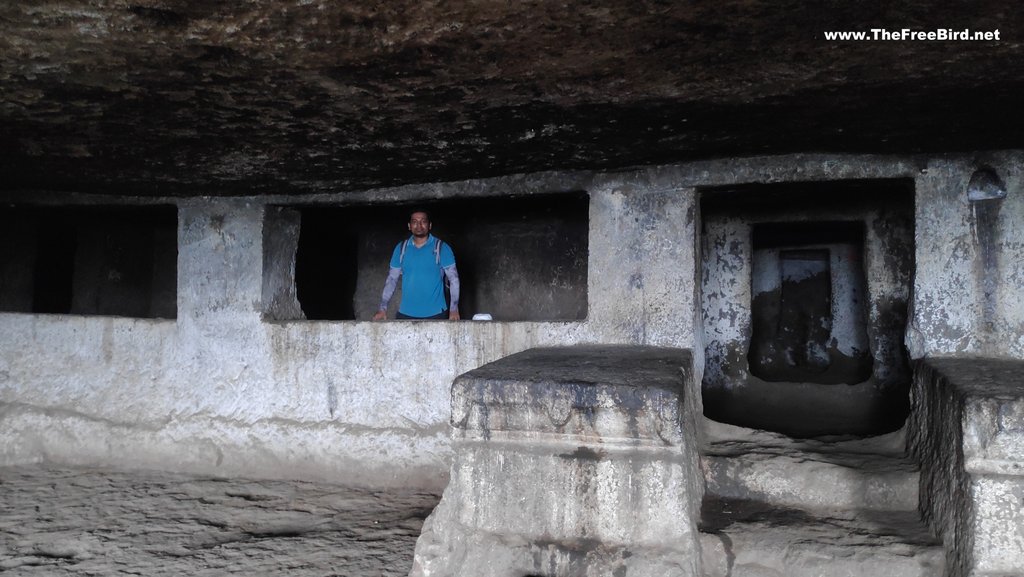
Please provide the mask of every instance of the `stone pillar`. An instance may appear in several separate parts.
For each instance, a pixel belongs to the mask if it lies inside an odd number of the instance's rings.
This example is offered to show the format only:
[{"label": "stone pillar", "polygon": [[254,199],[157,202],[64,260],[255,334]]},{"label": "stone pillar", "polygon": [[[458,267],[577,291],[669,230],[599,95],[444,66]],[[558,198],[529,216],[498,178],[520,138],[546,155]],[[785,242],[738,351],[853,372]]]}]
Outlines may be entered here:
[{"label": "stone pillar", "polygon": [[297,298],[296,281],[296,259],[300,234],[301,214],[298,210],[275,207],[267,207],[264,221],[263,240],[264,251],[263,262],[263,286],[262,290],[263,312],[268,319],[277,320],[296,320],[305,318]]},{"label": "stone pillar", "polygon": [[[259,411],[255,396],[270,370],[266,353],[267,339],[262,320],[263,264],[263,206],[233,199],[201,199],[182,203],[179,213],[178,294],[178,358],[184,360],[177,378],[188,385],[181,393],[189,396],[179,402],[186,405],[178,410],[179,417],[197,412],[210,415],[228,414],[239,417],[250,411]],[[203,391],[202,395],[189,395],[187,390],[194,387]]]},{"label": "stone pillar", "polygon": [[701,574],[697,527],[704,480],[699,472],[692,396],[696,395],[689,352],[678,349],[606,345],[528,350],[459,376],[452,387],[454,460],[451,479],[440,504],[426,522],[417,545],[412,577],[522,577],[528,575],[550,577],[628,575],[632,577],[695,577]]},{"label": "stone pillar", "polygon": [[916,180],[916,255],[911,323],[907,332],[907,346],[913,358],[960,354],[1024,358],[1024,290],[1020,289],[1024,271],[1024,154],[1015,152],[992,154],[987,163],[1005,182],[1006,198],[973,201],[967,193],[972,174],[979,166],[976,162],[957,159],[934,159]]},{"label": "stone pillar", "polygon": [[262,276],[262,232],[263,206],[240,202],[236,200],[189,201],[180,205],[179,228],[179,249],[178,308],[180,317],[196,321],[232,315],[245,315],[259,314],[261,310]]},{"label": "stone pillar", "polygon": [[588,284],[589,312],[588,321],[602,342],[697,348],[699,322],[698,293],[697,252],[696,248],[697,228],[696,192],[692,189],[670,189],[647,182],[609,181],[597,184],[591,190],[591,199]]}]

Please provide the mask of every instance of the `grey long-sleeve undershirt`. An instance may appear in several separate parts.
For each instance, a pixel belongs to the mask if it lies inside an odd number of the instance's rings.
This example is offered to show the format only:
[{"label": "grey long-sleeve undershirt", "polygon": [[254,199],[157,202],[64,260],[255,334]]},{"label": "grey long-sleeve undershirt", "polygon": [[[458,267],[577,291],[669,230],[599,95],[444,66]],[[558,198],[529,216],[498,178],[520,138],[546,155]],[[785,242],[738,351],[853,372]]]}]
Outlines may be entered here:
[{"label": "grey long-sleeve undershirt", "polygon": [[458,273],[455,263],[450,266],[443,268],[444,274],[448,279],[450,299],[450,310],[458,311],[459,300],[460,296],[460,282]]},{"label": "grey long-sleeve undershirt", "polygon": [[[458,310],[460,294],[460,283],[456,264],[442,268],[444,274],[448,279],[450,298],[451,302],[450,306],[452,310]],[[378,310],[382,311],[387,310],[390,301],[397,287],[398,280],[401,275],[401,268],[390,268],[387,276],[382,294],[380,305]]]}]

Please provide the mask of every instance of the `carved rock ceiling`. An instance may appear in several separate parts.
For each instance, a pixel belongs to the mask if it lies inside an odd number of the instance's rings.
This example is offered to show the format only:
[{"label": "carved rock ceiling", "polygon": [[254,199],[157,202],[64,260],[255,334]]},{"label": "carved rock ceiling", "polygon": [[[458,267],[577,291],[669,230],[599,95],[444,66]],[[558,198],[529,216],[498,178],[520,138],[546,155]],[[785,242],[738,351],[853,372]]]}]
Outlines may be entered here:
[{"label": "carved rock ceiling", "polygon": [[[963,2],[817,0],[564,1],[168,0],[42,0],[0,2],[0,190],[162,195],[334,192],[557,169],[608,169],[718,157],[805,152],[952,152],[1024,146],[1024,11],[1008,0]],[[874,28],[1000,30],[998,42],[828,42],[822,32]]]}]

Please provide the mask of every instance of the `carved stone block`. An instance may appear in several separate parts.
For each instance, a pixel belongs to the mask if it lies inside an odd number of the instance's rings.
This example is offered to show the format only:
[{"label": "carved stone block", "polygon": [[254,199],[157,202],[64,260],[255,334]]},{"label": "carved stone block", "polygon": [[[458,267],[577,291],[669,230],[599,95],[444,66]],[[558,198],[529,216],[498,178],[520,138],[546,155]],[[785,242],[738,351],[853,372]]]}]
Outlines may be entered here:
[{"label": "carved stone block", "polygon": [[699,396],[693,393],[690,353],[677,349],[625,346],[585,346],[528,350],[457,377],[452,388],[452,432],[455,455],[450,482],[438,507],[426,522],[417,545],[413,576],[546,577],[605,575],[640,577],[699,576],[700,562],[696,518],[703,489],[697,463],[695,428],[683,415],[699,415]]}]

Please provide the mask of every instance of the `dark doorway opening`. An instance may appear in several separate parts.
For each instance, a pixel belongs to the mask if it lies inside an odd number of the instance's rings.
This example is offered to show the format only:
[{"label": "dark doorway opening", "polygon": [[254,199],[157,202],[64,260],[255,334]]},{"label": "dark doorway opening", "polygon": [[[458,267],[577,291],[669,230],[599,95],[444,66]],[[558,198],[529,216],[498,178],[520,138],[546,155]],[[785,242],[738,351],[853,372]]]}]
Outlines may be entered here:
[{"label": "dark doorway opening", "polygon": [[[423,209],[430,213],[433,234],[450,245],[455,254],[462,287],[460,311],[465,320],[478,313],[488,313],[495,321],[545,321],[585,319],[587,310],[587,266],[589,231],[589,197],[583,192],[504,197],[462,198],[387,205],[290,207],[300,212],[301,227],[296,255],[296,295],[307,320],[367,320],[376,312],[393,249],[410,234],[406,228],[411,211]],[[389,318],[394,318],[401,289],[392,299]]]},{"label": "dark doorway opening", "polygon": [[702,190],[701,203],[702,291],[706,363],[702,387],[705,416],[722,422],[802,437],[879,434],[900,428],[908,414],[911,371],[903,343],[913,271],[914,183],[909,179],[740,185]]},{"label": "dark doorway opening", "polygon": [[174,206],[127,206],[39,207],[17,206],[0,209],[0,246],[6,256],[0,269],[0,311],[15,312],[120,316],[143,318],[176,318],[177,250],[177,212]]},{"label": "dark doorway opening", "polygon": [[760,223],[752,226],[752,333],[748,359],[751,375],[766,381],[825,384],[853,384],[863,382],[871,376],[873,363],[868,344],[866,284],[863,262],[864,222],[834,222]]}]

